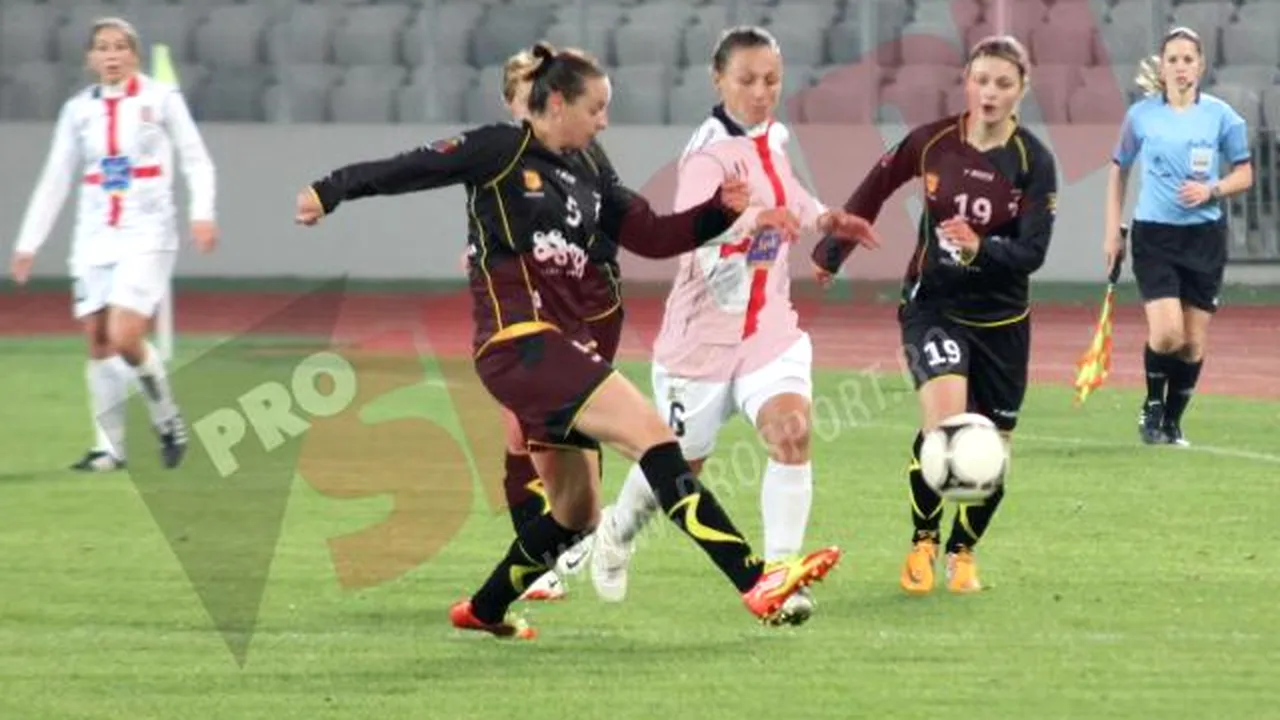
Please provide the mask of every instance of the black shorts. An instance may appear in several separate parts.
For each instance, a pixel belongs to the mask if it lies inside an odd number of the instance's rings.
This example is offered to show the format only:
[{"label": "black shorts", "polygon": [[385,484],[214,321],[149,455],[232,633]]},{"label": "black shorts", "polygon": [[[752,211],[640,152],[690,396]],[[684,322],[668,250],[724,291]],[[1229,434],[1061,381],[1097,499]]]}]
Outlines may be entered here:
[{"label": "black shorts", "polygon": [[563,447],[598,450],[600,443],[574,429],[578,414],[595,392],[615,370],[598,353],[556,331],[548,330],[495,343],[486,349],[475,361],[475,369],[481,381],[495,400],[514,414],[518,421],[528,447],[533,450]]},{"label": "black shorts", "polygon": [[1131,227],[1130,242],[1133,271],[1144,302],[1172,298],[1209,313],[1217,312],[1227,259],[1227,233],[1225,221],[1221,221],[1182,226],[1134,220]]},{"label": "black shorts", "polygon": [[1030,317],[996,326],[977,326],[962,324],[937,312],[904,308],[900,313],[903,348],[908,369],[917,389],[932,379],[950,375],[965,376],[968,381],[968,411],[988,416],[1003,432],[1015,429],[1027,388],[1030,352]]}]

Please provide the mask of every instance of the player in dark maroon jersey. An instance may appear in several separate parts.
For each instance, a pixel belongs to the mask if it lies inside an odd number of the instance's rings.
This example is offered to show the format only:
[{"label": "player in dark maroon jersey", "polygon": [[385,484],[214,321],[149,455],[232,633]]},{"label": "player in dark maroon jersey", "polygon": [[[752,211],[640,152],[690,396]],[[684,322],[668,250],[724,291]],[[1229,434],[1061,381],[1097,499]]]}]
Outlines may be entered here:
[{"label": "player in dark maroon jersey", "polygon": [[577,53],[558,53],[542,43],[534,51],[540,62],[532,77],[528,120],[480,127],[454,138],[383,160],[347,165],[304,189],[297,198],[296,222],[309,226],[347,201],[378,195],[395,195],[461,183],[468,193],[470,274],[476,324],[474,343],[476,373],[496,400],[515,414],[532,449],[553,509],[521,527],[514,543],[478,592],[450,608],[453,626],[507,637],[532,638],[531,628],[505,619],[511,603],[599,520],[598,492],[583,449],[604,441],[641,465],[665,514],[699,545],[738,589],[748,610],[762,620],[772,620],[788,597],[827,574],[840,558],[838,548],[826,548],[792,561],[764,564],[690,468],[671,430],[644,395],[591,348],[583,290],[594,282],[588,275],[598,271],[588,256],[592,238],[597,232],[646,257],[664,257],[690,251],[736,226],[753,232],[771,228],[792,239],[798,230],[797,220],[785,209],[749,208],[747,183],[731,177],[703,203],[680,213],[657,216],[644,199],[621,185],[613,172],[594,173],[573,157],[607,126],[608,77],[593,61]]},{"label": "player in dark maroon jersey", "polygon": [[[1026,391],[1030,344],[1029,277],[1043,265],[1054,224],[1057,186],[1055,158],[1045,145],[1018,122],[1014,110],[1028,88],[1028,55],[1016,38],[1001,36],[984,39],[972,49],[965,71],[967,112],[918,127],[877,163],[844,206],[849,212],[873,220],[894,191],[915,177],[923,179],[925,208],[919,223],[917,246],[906,272],[899,315],[905,355],[921,401],[921,430],[915,437],[909,474],[914,528],[911,550],[901,576],[902,587],[913,595],[932,591],[940,536],[942,499],[925,483],[918,464],[923,434],[951,416],[969,411],[987,415],[1008,438],[1015,426]],[[945,547],[949,590],[962,593],[981,589],[973,553],[1003,496],[1003,487],[983,503],[959,507]],[[813,251],[819,282],[828,283],[855,245],[825,237]]]}]

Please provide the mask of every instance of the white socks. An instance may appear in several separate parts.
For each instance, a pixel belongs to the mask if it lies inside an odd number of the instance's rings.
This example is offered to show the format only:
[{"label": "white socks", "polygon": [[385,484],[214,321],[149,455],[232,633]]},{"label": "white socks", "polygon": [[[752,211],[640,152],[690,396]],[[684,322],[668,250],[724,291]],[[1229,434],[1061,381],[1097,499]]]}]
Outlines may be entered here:
[{"label": "white socks", "polygon": [[784,465],[770,459],[766,466],[761,489],[761,503],[764,529],[765,561],[779,560],[798,555],[802,549],[813,497],[812,471],[811,462],[800,465]]},{"label": "white socks", "polygon": [[165,368],[161,356],[150,342],[144,342],[145,357],[141,365],[133,368],[142,394],[146,401],[153,425],[163,430],[178,413],[169,385]]},{"label": "white socks", "polygon": [[659,507],[657,500],[642,469],[639,464],[633,464],[628,474],[610,516],[619,541],[625,543],[631,542]]},{"label": "white socks", "polygon": [[86,362],[86,377],[90,399],[90,405],[96,433],[95,450],[107,452],[117,459],[126,459],[125,434],[128,392],[131,369],[118,355],[105,359],[91,359]]}]

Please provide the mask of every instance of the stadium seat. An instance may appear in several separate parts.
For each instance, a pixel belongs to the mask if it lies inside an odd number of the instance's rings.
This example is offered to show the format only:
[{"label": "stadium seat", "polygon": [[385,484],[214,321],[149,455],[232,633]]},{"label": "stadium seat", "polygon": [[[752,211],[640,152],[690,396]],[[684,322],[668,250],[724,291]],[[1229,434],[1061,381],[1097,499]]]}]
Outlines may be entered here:
[{"label": "stadium seat", "polygon": [[1093,86],[1086,82],[1075,89],[1068,100],[1067,114],[1069,122],[1073,124],[1098,124],[1112,126],[1117,126],[1122,120],[1124,109],[1116,104],[1116,90],[1114,86]]},{"label": "stadium seat", "polygon": [[960,114],[966,110],[967,102],[966,93],[964,85],[960,84],[944,92],[943,97],[943,112],[949,115]]},{"label": "stadium seat", "polygon": [[[912,126],[936,120],[942,113],[942,104],[943,84],[933,78],[908,74],[905,80],[899,79],[883,88],[880,94],[877,117],[880,122],[896,122],[900,120],[906,124]],[[947,89],[951,89],[951,84],[947,83]]]},{"label": "stadium seat", "polygon": [[983,13],[983,9],[977,0],[922,0],[916,3],[912,20],[916,23],[942,25],[951,25],[958,28],[967,27],[979,21]]},{"label": "stadium seat", "polygon": [[1262,105],[1259,91],[1252,87],[1218,83],[1206,87],[1205,91],[1220,98],[1234,108],[1244,119],[1251,131],[1255,130],[1260,127],[1262,119]]},{"label": "stadium seat", "polygon": [[836,22],[839,12],[837,5],[826,0],[789,0],[788,2],[772,6],[763,6],[759,7],[760,20],[774,26],[783,26],[793,24],[823,28],[829,27]]},{"label": "stadium seat", "polygon": [[826,61],[832,64],[853,64],[861,62],[864,51],[863,44],[863,32],[861,26],[846,19],[830,27],[825,33]]},{"label": "stadium seat", "polygon": [[[684,28],[677,28],[673,25],[649,24],[638,24],[633,22],[617,27],[613,35],[613,65],[636,65],[654,63],[661,63],[676,67],[682,65],[681,50]],[[695,58],[691,60],[696,63],[699,59]]]},{"label": "stadium seat", "polygon": [[652,26],[660,26],[664,25],[674,29],[691,23],[695,12],[691,3],[680,0],[655,0],[657,1],[630,6],[624,11],[627,21],[634,24]]},{"label": "stadium seat", "polygon": [[1268,6],[1276,9],[1275,15],[1262,15],[1252,20],[1243,20],[1222,29],[1222,59],[1226,65],[1249,64],[1280,66],[1280,42],[1277,42],[1277,29],[1280,25],[1280,3]]},{"label": "stadium seat", "polygon": [[1029,48],[1034,65],[1056,64],[1084,66],[1093,64],[1094,32],[1092,28],[1081,26],[1070,26],[1061,27],[1048,24],[1043,24],[1031,29],[1029,37]]},{"label": "stadium seat", "polygon": [[[1121,0],[1108,12],[1108,22],[1113,25],[1139,29],[1146,33],[1150,34],[1155,27],[1155,36],[1162,34],[1164,22],[1156,23],[1152,5],[1148,0]],[[1143,48],[1150,48],[1150,43],[1144,43]]]},{"label": "stadium seat", "polygon": [[1105,17],[1105,2],[1097,4],[1080,0],[1058,0],[1046,10],[1045,23],[1058,28],[1084,28],[1095,30],[1103,24]]},{"label": "stadium seat", "polygon": [[332,60],[331,48],[333,32],[341,13],[331,5],[293,4],[287,15],[271,25],[267,31],[266,40],[266,56],[269,63],[276,64],[300,63],[304,64],[327,63]]},{"label": "stadium seat", "polygon": [[1038,107],[1040,119],[1050,123],[1068,123],[1068,106],[1071,95],[1081,83],[1081,71],[1078,65],[1040,65],[1033,68],[1031,88],[1025,102],[1034,104]]},{"label": "stadium seat", "polygon": [[[1261,97],[1261,102],[1264,127],[1280,134],[1280,85],[1272,85],[1263,89]],[[1274,179],[1280,183],[1280,176]]]},{"label": "stadium seat", "polygon": [[[598,25],[606,27],[612,27],[623,21],[625,10],[621,5],[615,2],[591,2],[586,5],[587,22],[592,25]],[[553,23],[574,24],[578,23],[580,18],[580,10],[576,2],[569,2],[558,6],[553,13],[551,19]]]},{"label": "stadium seat", "polygon": [[517,48],[528,47],[541,39],[550,22],[551,12],[547,7],[505,6],[500,9],[490,6],[473,33],[471,64],[478,67],[500,64]]},{"label": "stadium seat", "polygon": [[267,19],[265,10],[257,6],[247,5],[229,5],[212,7],[205,22],[197,27],[194,33],[194,56],[201,63],[211,67],[224,68],[240,68],[251,67],[260,63]]},{"label": "stadium seat", "polygon": [[873,121],[875,114],[874,101],[875,89],[879,84],[879,74],[870,66],[837,66],[833,68],[818,71],[815,85],[802,93],[798,103],[805,123],[867,124]]},{"label": "stadium seat", "polygon": [[333,44],[334,62],[344,65],[388,65],[401,63],[400,41],[403,29],[410,24],[413,15],[411,6],[402,4],[381,4],[353,7],[346,13],[345,20],[334,29]]},{"label": "stadium seat", "polygon": [[774,35],[782,49],[788,67],[793,63],[810,66],[826,65],[823,37],[824,26],[814,22],[793,20],[780,24],[768,26],[768,30]]},{"label": "stadium seat", "polygon": [[66,67],[56,63],[36,60],[23,62],[5,70],[7,78],[0,92],[0,113],[8,120],[51,120],[57,117],[59,110],[69,95],[65,78],[68,73]]},{"label": "stadium seat", "polygon": [[603,60],[608,57],[610,35],[613,27],[605,23],[595,22],[586,25],[585,42],[580,33],[581,25],[575,22],[558,22],[550,27],[545,34],[545,39],[557,47],[578,47]]},{"label": "stadium seat", "polygon": [[1237,24],[1255,27],[1272,31],[1271,35],[1274,45],[1275,29],[1280,26],[1280,4],[1273,0],[1254,0],[1250,2],[1245,2],[1238,8],[1236,18]]},{"label": "stadium seat", "polygon": [[144,44],[165,43],[170,49],[171,56],[175,62],[194,60],[192,45],[194,30],[205,18],[208,10],[204,5],[158,5],[148,8],[146,12],[132,20],[143,40]]},{"label": "stadium seat", "polygon": [[404,28],[400,40],[404,61],[410,66],[417,66],[425,63],[428,46],[432,51],[436,63],[451,65],[467,64],[469,60],[472,33],[478,24],[485,10],[484,6],[479,3],[463,2],[442,2],[438,7],[438,15],[434,16],[429,8],[417,14],[413,22]]},{"label": "stadium seat", "polygon": [[276,72],[276,82],[266,90],[264,97],[264,115],[267,121],[276,122],[318,123],[327,121],[330,90],[341,75],[341,68],[326,64],[295,64],[283,66]]},{"label": "stadium seat", "polygon": [[[25,62],[51,60],[50,41],[60,14],[48,6],[25,3],[2,3],[0,7],[0,66],[7,67]],[[83,50],[83,35],[80,43]]]},{"label": "stadium seat", "polygon": [[1235,12],[1235,6],[1230,2],[1223,2],[1215,0],[1204,2],[1184,3],[1173,8],[1171,14],[1171,24],[1175,26],[1187,26],[1202,34],[1209,31],[1215,31],[1219,28],[1230,23]]},{"label": "stadium seat", "polygon": [[667,64],[654,63],[616,67],[611,73],[614,80],[609,110],[609,116],[612,123],[623,125],[633,124],[662,125],[667,123],[667,88],[674,78],[673,70]]},{"label": "stadium seat", "polygon": [[329,97],[330,102],[329,106],[330,116],[333,123],[366,123],[389,124],[394,121],[396,110],[396,99],[400,86],[394,86],[389,83],[380,83],[366,84],[357,83],[353,84],[341,84],[333,88]]},{"label": "stadium seat", "polygon": [[1094,35],[1094,57],[1099,64],[1119,63],[1136,64],[1155,52],[1149,24],[1121,23],[1113,22],[1103,26],[1098,34]]},{"label": "stadium seat", "polygon": [[443,68],[432,73],[421,68],[415,71],[413,81],[397,92],[396,103],[397,120],[402,123],[460,123],[464,121],[465,100],[467,92],[475,82],[475,71],[468,66]]},{"label": "stadium seat", "polygon": [[510,115],[503,101],[502,94],[502,66],[498,64],[484,67],[478,72],[476,84],[469,88],[464,99],[464,118],[467,123],[482,123],[497,122],[509,119]]},{"label": "stadium seat", "polygon": [[127,12],[129,7],[97,2],[86,2],[60,9],[63,18],[62,24],[54,29],[54,60],[61,62],[83,62],[86,50],[89,31],[95,21],[107,17],[122,17],[131,22],[134,14]]},{"label": "stadium seat", "polygon": [[268,80],[266,68],[260,66],[220,68],[210,74],[208,81],[199,92],[189,99],[197,120],[234,122],[261,122],[264,118],[263,98]]},{"label": "stadium seat", "polygon": [[1231,85],[1237,85],[1262,88],[1280,81],[1280,69],[1273,65],[1229,65],[1220,67],[1212,71],[1213,82]]}]

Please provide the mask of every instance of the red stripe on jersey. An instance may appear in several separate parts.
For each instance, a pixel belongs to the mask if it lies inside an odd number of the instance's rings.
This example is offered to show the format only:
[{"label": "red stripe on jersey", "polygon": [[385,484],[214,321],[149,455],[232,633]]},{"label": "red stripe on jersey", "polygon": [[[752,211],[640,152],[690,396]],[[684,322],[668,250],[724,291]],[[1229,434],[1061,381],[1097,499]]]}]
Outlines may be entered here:
[{"label": "red stripe on jersey", "polygon": [[[120,152],[118,130],[118,114],[120,98],[104,98],[107,114],[107,156],[118,156]],[[113,193],[110,197],[110,204],[108,224],[113,227],[119,225],[123,209],[123,195]],[[136,74],[127,81],[125,90],[127,98],[137,96],[139,89],[139,82]]]},{"label": "red stripe on jersey", "polygon": [[[759,315],[766,303],[767,295],[768,267],[759,267],[753,273],[744,326],[743,339],[750,337],[758,330]],[[773,163],[769,141],[769,126],[766,131],[754,139],[756,150],[773,190],[776,207],[786,207],[787,201],[784,186]]]}]

